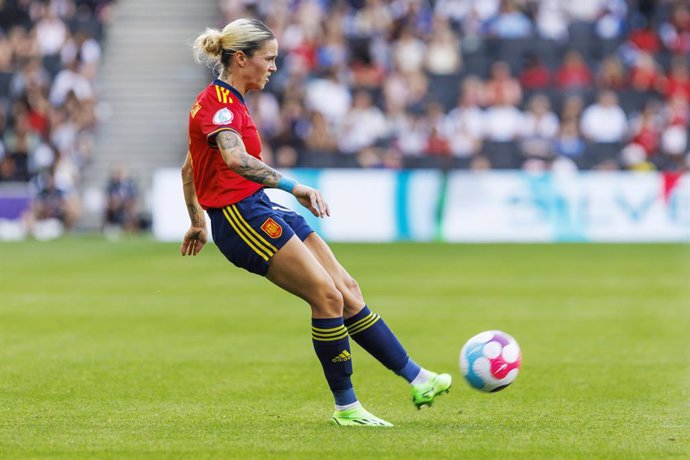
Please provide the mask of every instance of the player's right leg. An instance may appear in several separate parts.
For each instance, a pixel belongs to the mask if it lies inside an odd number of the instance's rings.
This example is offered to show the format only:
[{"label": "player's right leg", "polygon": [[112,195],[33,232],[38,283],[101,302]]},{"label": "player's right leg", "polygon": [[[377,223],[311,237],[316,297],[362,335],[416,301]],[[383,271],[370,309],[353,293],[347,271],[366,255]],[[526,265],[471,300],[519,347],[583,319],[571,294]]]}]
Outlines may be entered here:
[{"label": "player's right leg", "polygon": [[351,383],[352,365],[349,338],[343,319],[343,298],[328,274],[297,236],[293,236],[270,260],[266,278],[287,291],[302,298],[312,307],[312,340],[315,352],[321,363],[330,388],[333,393],[336,405],[332,420],[334,424],[343,426],[392,426],[391,424],[374,416],[366,411],[357,400]]},{"label": "player's right leg", "polygon": [[330,276],[336,287],[343,294],[345,325],[349,334],[356,342],[385,366],[408,381],[411,386],[413,404],[418,408],[431,406],[436,397],[449,391],[453,380],[449,374],[437,374],[423,368],[410,358],[405,349],[391,330],[379,315],[369,310],[366,305],[357,282],[353,279],[337,260],[330,248],[315,232],[305,238],[305,244]]}]

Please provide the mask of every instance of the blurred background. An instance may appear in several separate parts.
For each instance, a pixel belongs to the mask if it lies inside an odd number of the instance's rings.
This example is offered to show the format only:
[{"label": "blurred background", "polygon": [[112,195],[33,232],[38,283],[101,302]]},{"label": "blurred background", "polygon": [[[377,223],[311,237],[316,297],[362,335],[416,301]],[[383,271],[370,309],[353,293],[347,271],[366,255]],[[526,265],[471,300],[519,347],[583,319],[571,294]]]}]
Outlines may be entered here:
[{"label": "blurred background", "polygon": [[[690,241],[690,157],[688,141],[690,122],[690,0],[196,0],[0,0],[0,240],[50,239],[71,233],[103,232],[110,239],[148,231],[161,240],[178,240],[188,225],[178,171],[186,152],[188,112],[196,96],[213,77],[211,70],[193,62],[190,43],[207,26],[221,27],[239,17],[259,17],[276,33],[280,46],[277,72],[264,92],[251,94],[247,102],[262,137],[264,161],[324,191],[334,210],[333,219],[311,223],[328,239],[338,241]],[[290,198],[273,191],[274,199],[294,206]]]}]

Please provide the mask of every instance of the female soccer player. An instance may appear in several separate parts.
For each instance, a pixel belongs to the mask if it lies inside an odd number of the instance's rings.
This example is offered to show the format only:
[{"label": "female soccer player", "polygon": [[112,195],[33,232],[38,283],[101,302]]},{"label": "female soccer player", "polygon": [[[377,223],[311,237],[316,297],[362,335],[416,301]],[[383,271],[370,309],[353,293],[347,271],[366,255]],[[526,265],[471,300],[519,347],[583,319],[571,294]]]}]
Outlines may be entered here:
[{"label": "female soccer player", "polygon": [[248,91],[262,90],[275,70],[278,45],[275,36],[261,21],[253,19],[238,19],[224,27],[222,31],[209,28],[194,41],[196,61],[206,58],[219,72],[219,77],[200,93],[192,106],[189,118],[189,149],[182,170],[184,196],[191,222],[181,245],[181,255],[197,255],[208,240],[203,210],[210,216],[212,234],[218,248],[230,262],[253,273],[263,276],[285,290],[305,300],[311,306],[313,346],[335,400],[332,423],[338,425],[393,426],[387,422],[367,412],[357,400],[351,383],[352,365],[349,340],[350,336],[384,365],[408,381],[412,388],[413,403],[419,408],[430,405],[436,397],[450,388],[452,379],[447,373],[439,375],[422,368],[409,358],[405,350],[381,318],[367,307],[357,283],[338,262],[330,249],[299,214],[273,205],[263,191],[265,187],[282,189],[294,195],[298,201],[316,216],[322,218],[330,215],[329,207],[319,191],[280,174],[262,161],[260,138],[243,99]]}]

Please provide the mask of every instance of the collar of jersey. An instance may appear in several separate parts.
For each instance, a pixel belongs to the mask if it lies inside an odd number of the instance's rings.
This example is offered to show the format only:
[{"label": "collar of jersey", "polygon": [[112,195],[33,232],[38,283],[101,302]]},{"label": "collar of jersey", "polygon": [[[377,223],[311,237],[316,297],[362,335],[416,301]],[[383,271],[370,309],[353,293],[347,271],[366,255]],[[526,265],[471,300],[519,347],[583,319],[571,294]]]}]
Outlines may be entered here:
[{"label": "collar of jersey", "polygon": [[212,84],[220,86],[229,90],[239,99],[242,104],[246,104],[242,95],[237,89],[225,82],[219,79],[215,79],[213,83]]}]

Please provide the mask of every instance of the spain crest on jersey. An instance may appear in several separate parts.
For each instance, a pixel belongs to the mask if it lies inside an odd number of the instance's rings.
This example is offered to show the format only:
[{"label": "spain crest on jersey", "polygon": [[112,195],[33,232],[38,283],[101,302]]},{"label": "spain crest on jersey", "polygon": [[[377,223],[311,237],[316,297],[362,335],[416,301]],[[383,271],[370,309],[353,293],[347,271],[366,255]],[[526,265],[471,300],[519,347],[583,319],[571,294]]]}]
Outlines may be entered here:
[{"label": "spain crest on jersey", "polygon": [[279,238],[282,234],[282,228],[276,221],[269,217],[260,227],[268,236],[274,239]]}]

